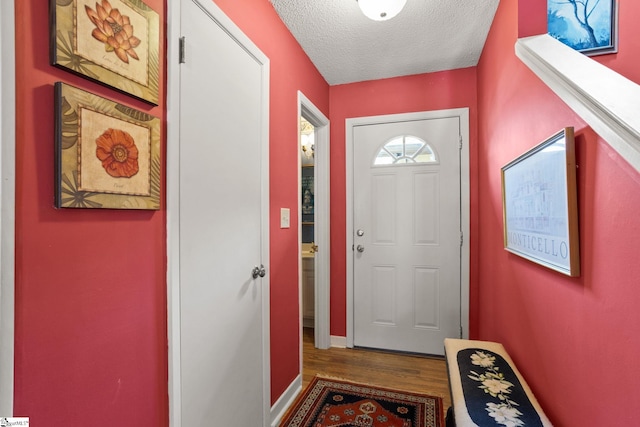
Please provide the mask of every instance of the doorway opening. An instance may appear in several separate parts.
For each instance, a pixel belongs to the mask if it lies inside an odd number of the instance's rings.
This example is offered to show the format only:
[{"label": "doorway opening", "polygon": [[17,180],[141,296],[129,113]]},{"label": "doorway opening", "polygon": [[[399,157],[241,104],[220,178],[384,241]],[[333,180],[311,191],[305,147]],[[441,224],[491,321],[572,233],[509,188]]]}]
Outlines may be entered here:
[{"label": "doorway opening", "polygon": [[329,212],[329,120],[302,93],[298,91],[298,132],[299,140],[298,171],[298,191],[299,263],[300,338],[300,372],[302,373],[303,328],[308,327],[308,334],[313,329],[314,342],[315,348],[326,349],[330,347],[329,294],[330,261],[329,256],[330,235]]},{"label": "doorway opening", "polygon": [[315,127],[302,115],[299,126],[300,130],[301,184],[300,192],[301,196],[301,204],[300,208],[302,217],[301,226],[301,241],[302,248],[301,253],[302,275],[302,325],[306,330],[315,329],[315,304],[315,257],[318,247],[315,243],[314,202],[315,189],[314,182],[315,158]]}]

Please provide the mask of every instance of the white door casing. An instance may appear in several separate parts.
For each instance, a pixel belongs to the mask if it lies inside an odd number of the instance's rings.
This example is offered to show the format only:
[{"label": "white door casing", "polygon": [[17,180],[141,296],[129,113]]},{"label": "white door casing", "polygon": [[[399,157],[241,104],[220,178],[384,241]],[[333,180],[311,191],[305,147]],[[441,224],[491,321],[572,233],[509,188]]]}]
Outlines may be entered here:
[{"label": "white door casing", "polygon": [[[468,303],[469,263],[468,240],[469,228],[468,128],[468,109],[451,110],[347,119],[347,346],[375,347],[442,355],[444,336],[468,336]],[[438,152],[440,164],[419,166],[371,167],[378,149],[391,137],[416,133]],[[429,138],[429,132],[444,132],[448,134],[444,147]],[[434,203],[426,198],[428,192],[439,194],[442,188],[450,188]],[[370,139],[366,154],[356,147],[362,139]],[[394,255],[399,243],[406,243],[407,249],[399,256]],[[366,177],[355,177],[358,170],[365,171]],[[365,233],[361,236],[357,235],[358,228]],[[444,251],[448,254],[444,259],[440,254]],[[356,309],[356,298],[359,305],[362,309]],[[445,165],[450,171],[440,170]],[[373,187],[372,192],[362,190]],[[358,253],[358,244],[363,251]]]},{"label": "white door casing", "polygon": [[[170,7],[167,174],[168,234],[169,362],[170,425],[174,427],[220,425],[269,425],[270,394],[269,353],[269,194],[268,147],[269,61],[213,2],[206,0],[181,0]],[[184,37],[184,63],[179,65],[179,37]],[[265,277],[252,277],[254,267],[265,269]]]},{"label": "white door casing", "polygon": [[[315,232],[314,241],[320,250],[315,254],[314,267],[314,326],[315,344],[317,348],[326,349],[330,347],[330,244],[330,181],[329,177],[330,165],[330,146],[329,142],[330,126],[328,118],[299,90],[298,95],[298,117],[304,116],[315,128],[314,173],[315,194],[314,203],[314,212]],[[302,215],[300,210],[298,225],[302,222]],[[302,332],[300,338],[300,351],[302,352]],[[302,353],[300,360],[300,373],[302,373]],[[302,270],[299,281],[302,285]],[[301,241],[298,253],[301,253]],[[299,236],[301,237],[301,228],[299,228]],[[297,203],[301,207],[301,199]],[[302,288],[299,292],[302,296]],[[300,320],[302,325],[302,313]]]},{"label": "white door casing", "polygon": [[0,2],[0,158],[0,416],[13,416],[14,380],[14,281],[15,201],[15,23],[14,0]]}]

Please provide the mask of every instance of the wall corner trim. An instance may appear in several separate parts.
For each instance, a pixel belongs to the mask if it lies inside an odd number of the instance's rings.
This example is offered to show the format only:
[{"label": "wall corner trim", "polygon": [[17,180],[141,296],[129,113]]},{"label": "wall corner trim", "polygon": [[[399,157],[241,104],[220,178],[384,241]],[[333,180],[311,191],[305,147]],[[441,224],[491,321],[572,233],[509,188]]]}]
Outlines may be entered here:
[{"label": "wall corner trim", "polygon": [[302,373],[294,379],[285,391],[271,407],[271,427],[277,427],[288,410],[291,407],[302,390]]},{"label": "wall corner trim", "polygon": [[527,66],[557,95],[640,173],[640,117],[637,113],[640,109],[640,86],[609,68],[567,46],[548,35],[545,34],[518,39],[515,45],[515,52],[519,59]]},{"label": "wall corner trim", "polygon": [[15,339],[15,189],[16,121],[15,103],[16,99],[15,76],[15,5],[18,0],[2,1],[0,5],[0,145],[0,416],[12,416],[14,403]]}]

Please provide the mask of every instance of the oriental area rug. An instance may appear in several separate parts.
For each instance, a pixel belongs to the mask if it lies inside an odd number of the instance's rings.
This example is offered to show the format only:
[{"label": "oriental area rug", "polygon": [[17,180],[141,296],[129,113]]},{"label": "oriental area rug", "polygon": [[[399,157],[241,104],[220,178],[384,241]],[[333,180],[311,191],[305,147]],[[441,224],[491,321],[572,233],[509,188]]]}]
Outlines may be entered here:
[{"label": "oriental area rug", "polygon": [[344,380],[316,376],[304,391],[296,400],[285,416],[279,427],[443,427],[442,398],[417,393],[395,390],[376,386],[360,384]]}]

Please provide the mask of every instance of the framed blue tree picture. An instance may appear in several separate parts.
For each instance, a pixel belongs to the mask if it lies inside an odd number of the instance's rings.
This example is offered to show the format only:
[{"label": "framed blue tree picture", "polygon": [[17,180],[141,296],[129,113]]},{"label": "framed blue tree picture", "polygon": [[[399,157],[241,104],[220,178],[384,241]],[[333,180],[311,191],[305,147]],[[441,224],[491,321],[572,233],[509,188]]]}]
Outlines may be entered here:
[{"label": "framed blue tree picture", "polygon": [[597,55],[617,52],[617,0],[547,0],[547,18],[548,34],[570,47],[587,55]]}]

